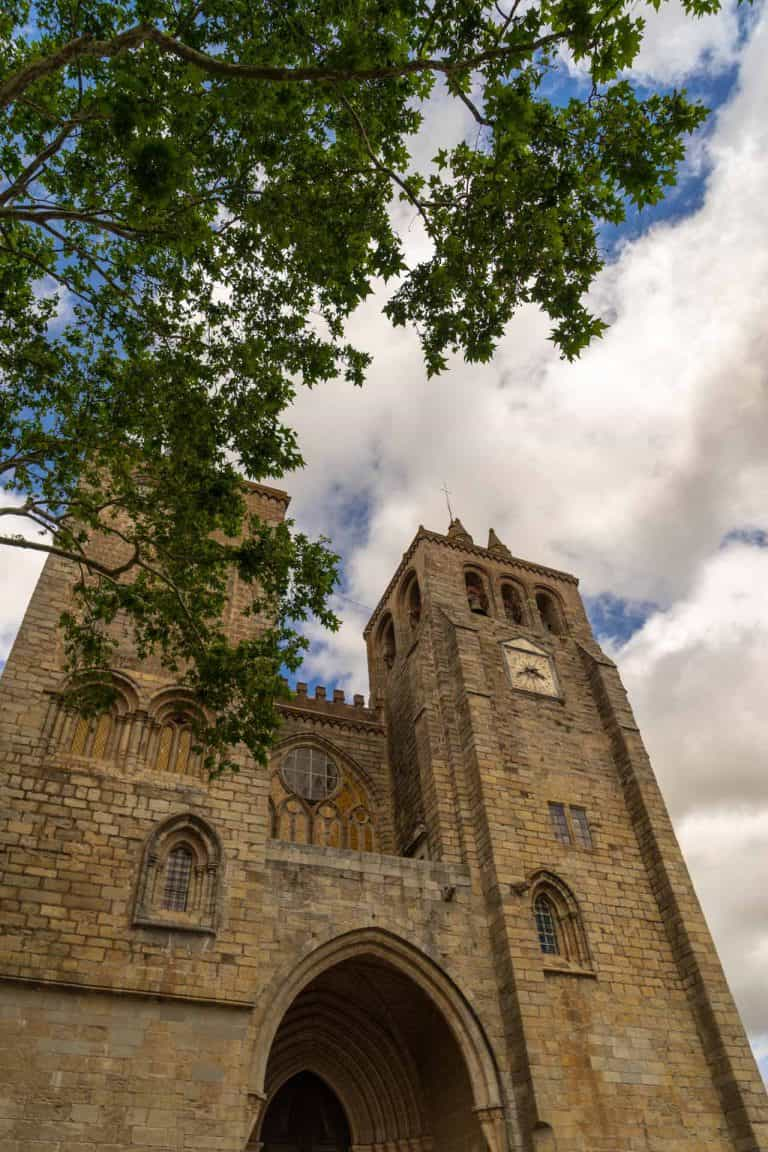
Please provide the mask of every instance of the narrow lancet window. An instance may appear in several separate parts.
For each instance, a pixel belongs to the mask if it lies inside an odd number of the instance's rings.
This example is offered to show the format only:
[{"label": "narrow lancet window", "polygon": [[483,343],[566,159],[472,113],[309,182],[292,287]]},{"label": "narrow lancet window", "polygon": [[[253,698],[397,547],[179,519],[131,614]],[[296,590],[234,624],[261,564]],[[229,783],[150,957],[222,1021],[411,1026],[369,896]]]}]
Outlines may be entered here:
[{"label": "narrow lancet window", "polygon": [[479,572],[468,569],[465,573],[465,583],[468,606],[473,613],[478,614],[488,615],[489,605],[483,579]]},{"label": "narrow lancet window", "polygon": [[534,909],[540,947],[543,953],[557,955],[559,951],[556,922],[556,914],[550,899],[545,895],[541,894],[535,900]]},{"label": "narrow lancet window", "polygon": [[419,625],[421,617],[421,596],[418,581],[414,575],[408,587],[406,597],[406,608],[409,622],[411,629],[415,630]]},{"label": "narrow lancet window", "polygon": [[502,586],[502,600],[505,617],[508,621],[517,625],[523,625],[525,622],[525,614],[523,604],[523,598],[521,592],[515,585],[505,582]]},{"label": "narrow lancet window", "polygon": [[560,612],[553,596],[546,592],[541,591],[536,594],[536,604],[541,622],[544,628],[549,632],[553,634],[558,635],[563,632],[563,625]]}]

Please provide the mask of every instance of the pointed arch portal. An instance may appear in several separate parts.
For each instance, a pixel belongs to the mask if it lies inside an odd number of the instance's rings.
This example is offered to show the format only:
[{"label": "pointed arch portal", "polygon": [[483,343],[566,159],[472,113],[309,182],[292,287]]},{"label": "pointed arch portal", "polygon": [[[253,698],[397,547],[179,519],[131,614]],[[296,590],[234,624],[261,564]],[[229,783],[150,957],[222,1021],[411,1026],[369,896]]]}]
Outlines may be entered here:
[{"label": "pointed arch portal", "polygon": [[264,1101],[247,1143],[248,1152],[496,1152],[508,1150],[495,1061],[477,1021],[463,997],[439,968],[405,942],[375,929],[340,937],[309,955],[275,994],[262,1021],[250,1089]]},{"label": "pointed arch portal", "polygon": [[317,1075],[304,1071],[290,1078],[278,1090],[266,1111],[261,1133],[261,1142],[264,1152],[349,1152],[350,1144],[349,1125],[342,1104],[331,1088]]}]

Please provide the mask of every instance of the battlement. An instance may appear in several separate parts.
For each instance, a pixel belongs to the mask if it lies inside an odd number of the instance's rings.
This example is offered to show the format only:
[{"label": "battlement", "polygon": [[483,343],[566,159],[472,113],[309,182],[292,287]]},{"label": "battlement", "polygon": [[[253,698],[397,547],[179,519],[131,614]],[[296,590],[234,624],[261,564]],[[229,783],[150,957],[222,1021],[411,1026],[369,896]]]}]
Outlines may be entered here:
[{"label": "battlement", "polygon": [[363,694],[354,694],[351,702],[347,700],[344,690],[336,688],[329,689],[323,685],[315,685],[314,695],[309,695],[307,682],[298,682],[289,699],[278,701],[278,709],[293,712],[301,711],[340,719],[349,722],[363,722],[382,727],[382,718],[380,710],[366,705],[365,698]]}]

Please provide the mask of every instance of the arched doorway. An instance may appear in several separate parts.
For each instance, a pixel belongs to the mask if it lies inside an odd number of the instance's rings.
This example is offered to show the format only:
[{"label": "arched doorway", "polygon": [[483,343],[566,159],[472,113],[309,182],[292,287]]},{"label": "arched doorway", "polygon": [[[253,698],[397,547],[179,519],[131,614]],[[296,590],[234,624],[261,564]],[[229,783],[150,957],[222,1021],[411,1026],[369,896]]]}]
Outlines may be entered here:
[{"label": "arched doorway", "polygon": [[319,1077],[311,1072],[303,1071],[287,1080],[275,1094],[265,1114],[261,1134],[262,1152],[350,1152],[350,1133],[347,1119],[340,1101],[330,1087]]},{"label": "arched doorway", "polygon": [[[426,958],[421,958],[424,972],[414,965],[413,975],[397,963],[397,947],[404,951],[409,947],[398,940],[394,952],[388,939],[377,940],[378,948],[339,946],[337,962],[309,962],[308,977],[295,979],[295,996],[274,1026],[272,1044],[256,1058],[255,1068],[263,1067],[264,1108],[246,1147],[272,1152],[273,1115],[283,1092],[298,1091],[290,1085],[320,1081],[337,1100],[348,1125],[350,1148],[376,1152],[502,1152],[506,1145],[495,1067],[482,1035],[465,1002],[437,968],[443,985],[428,986]],[[306,1152],[295,1142],[276,1146],[273,1152]]]}]

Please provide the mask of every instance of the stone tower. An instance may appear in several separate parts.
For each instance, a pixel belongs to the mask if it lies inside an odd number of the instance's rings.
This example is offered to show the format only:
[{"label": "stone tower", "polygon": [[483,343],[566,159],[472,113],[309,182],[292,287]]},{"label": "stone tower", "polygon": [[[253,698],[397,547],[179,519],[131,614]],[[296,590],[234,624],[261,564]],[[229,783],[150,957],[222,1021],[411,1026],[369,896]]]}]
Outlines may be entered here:
[{"label": "stone tower", "polygon": [[[9,1152],[172,1152],[768,1152],[766,1097],[616,670],[592,637],[574,577],[514,558],[493,533],[482,549],[456,520],[445,535],[419,529],[366,628],[372,701],[300,685],[282,709],[284,722],[268,769],[238,753],[239,773],[208,783],[191,748],[189,720],[196,703],[157,666],[139,661],[124,640],[113,673],[119,701],[111,714],[89,724],[60,706],[63,660],[55,627],[72,579],[62,560],[48,560],[3,676],[0,704],[0,1020],[0,1148]],[[251,497],[262,516],[277,523],[289,502],[284,493],[256,486]],[[234,584],[226,624],[235,632],[245,626]]]}]

